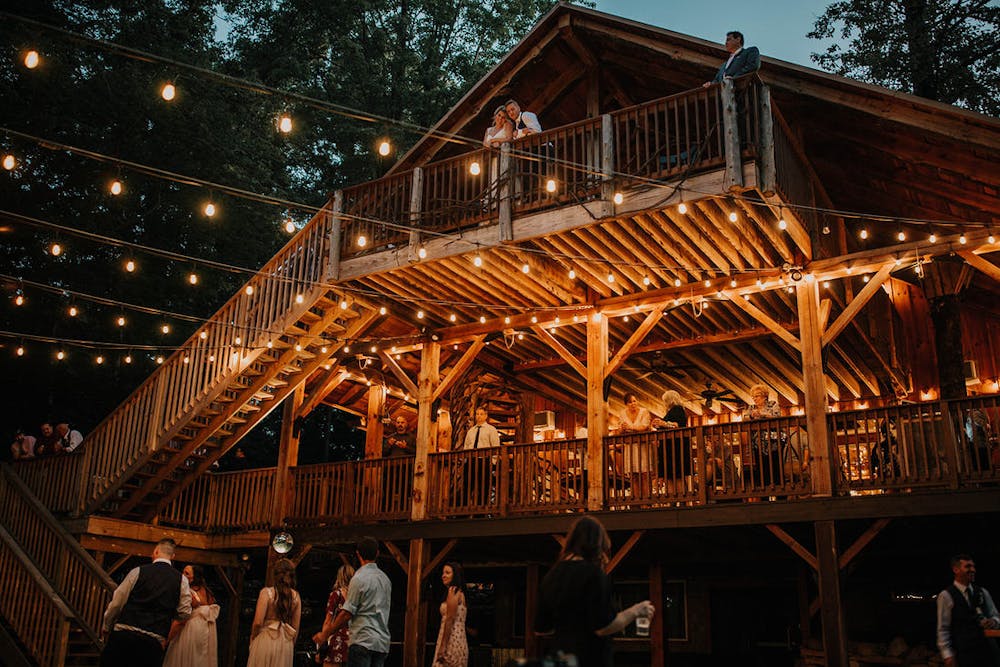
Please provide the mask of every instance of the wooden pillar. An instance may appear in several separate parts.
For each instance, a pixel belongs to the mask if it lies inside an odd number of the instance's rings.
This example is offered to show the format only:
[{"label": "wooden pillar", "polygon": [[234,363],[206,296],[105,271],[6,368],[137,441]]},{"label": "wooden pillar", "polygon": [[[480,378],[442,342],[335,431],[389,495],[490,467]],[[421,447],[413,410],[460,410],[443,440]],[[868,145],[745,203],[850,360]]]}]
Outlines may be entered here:
[{"label": "wooden pillar", "polygon": [[964,360],[960,297],[955,294],[944,294],[931,299],[931,319],[934,330],[934,339],[939,378],[940,398],[945,400],[967,398],[967,388],[964,375]]},{"label": "wooden pillar", "polygon": [[841,599],[839,556],[837,546],[835,524],[833,520],[815,521],[814,528],[815,532],[821,606],[822,635],[827,667],[848,667],[848,659],[845,620]]},{"label": "wooden pillar", "polygon": [[807,275],[796,284],[805,404],[806,427],[811,455],[810,463],[813,494],[823,496],[831,496],[834,488],[835,458],[831,456],[826,418],[826,389],[822,358],[822,329],[820,325],[820,308],[818,283],[812,275]]},{"label": "wooden pillar", "polygon": [[497,186],[498,198],[498,226],[500,243],[510,243],[513,239],[512,218],[511,181],[511,152],[510,144],[506,142],[501,145],[497,173],[498,182]]},{"label": "wooden pillar", "polygon": [[609,217],[614,215],[615,211],[614,197],[615,185],[614,175],[615,161],[614,138],[614,126],[612,116],[604,113],[601,117],[601,142],[600,146],[601,166],[601,204],[600,217]]},{"label": "wooden pillar", "polygon": [[219,639],[219,653],[222,667],[236,666],[237,662],[239,631],[243,586],[244,570],[240,565],[229,569],[229,580],[232,584],[229,601],[225,608],[225,617]]},{"label": "wooden pillar", "polygon": [[743,187],[742,166],[738,121],[738,108],[732,79],[726,78],[722,81],[720,89],[723,127],[723,141],[725,152],[725,187],[729,190],[739,190]]},{"label": "wooden pillar", "polygon": [[373,384],[368,391],[368,402],[366,422],[365,459],[374,459],[382,457],[382,444],[384,432],[384,426],[382,422],[382,418],[385,407],[385,387],[380,384]]},{"label": "wooden pillar", "polygon": [[414,167],[412,174],[409,217],[411,228],[409,235],[408,258],[409,262],[415,262],[419,261],[418,249],[422,242],[421,234],[419,230],[422,207],[423,181],[423,170],[419,167]]},{"label": "wooden pillar", "polygon": [[761,191],[767,196],[773,196],[776,190],[776,171],[774,137],[774,128],[770,89],[767,85],[760,84],[760,142],[759,179]]},{"label": "wooden pillar", "polygon": [[304,385],[300,384],[288,397],[284,402],[280,435],[280,442],[277,466],[275,474],[274,491],[272,505],[271,524],[272,528],[281,528],[292,500],[292,474],[290,469],[297,465],[299,442],[299,435],[296,426],[296,418],[303,402],[304,396]]},{"label": "wooden pillar", "polygon": [[534,630],[540,582],[540,566],[536,563],[530,563],[526,569],[525,607],[524,650],[524,655],[526,659],[530,660],[539,658],[539,640]]},{"label": "wooden pillar", "polygon": [[425,629],[421,620],[421,593],[423,578],[423,571],[427,564],[429,548],[429,544],[425,539],[417,538],[410,541],[408,564],[403,649],[403,667],[422,667],[422,651],[425,640]]},{"label": "wooden pillar", "polygon": [[411,518],[416,521],[424,519],[427,513],[427,501],[428,481],[427,476],[428,455],[432,447],[432,423],[433,395],[440,381],[439,367],[440,363],[440,344],[433,341],[426,341],[423,346],[421,354],[421,364],[418,379],[418,408],[416,438],[416,455],[414,464],[413,495]]},{"label": "wooden pillar", "polygon": [[332,282],[339,282],[341,257],[342,219],[340,215],[343,207],[343,194],[341,190],[336,190],[334,195],[330,213],[331,217],[329,236],[329,256],[327,264],[327,271],[326,280]]},{"label": "wooden pillar", "polygon": [[656,609],[650,624],[650,667],[665,667],[668,663],[667,657],[668,649],[668,641],[665,614],[666,597],[664,587],[662,565],[659,560],[655,560],[650,564],[649,573],[650,599]]},{"label": "wooden pillar", "polygon": [[587,454],[588,486],[587,506],[590,511],[598,511],[604,507],[605,495],[604,481],[605,475],[605,455],[603,439],[607,429],[607,407],[603,394],[604,377],[608,359],[608,321],[606,316],[596,311],[587,318],[587,391],[588,431]]}]

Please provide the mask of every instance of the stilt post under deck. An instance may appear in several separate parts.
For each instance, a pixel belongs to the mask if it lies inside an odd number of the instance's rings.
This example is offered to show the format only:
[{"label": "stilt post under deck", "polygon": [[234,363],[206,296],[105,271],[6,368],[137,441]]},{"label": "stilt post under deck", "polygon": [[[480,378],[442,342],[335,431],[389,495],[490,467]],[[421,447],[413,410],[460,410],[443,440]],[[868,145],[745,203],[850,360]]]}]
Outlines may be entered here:
[{"label": "stilt post under deck", "polygon": [[420,369],[418,379],[418,410],[416,436],[416,455],[414,465],[413,492],[411,518],[416,521],[426,518],[427,512],[428,472],[428,456],[432,446],[433,395],[440,381],[439,367],[440,363],[440,343],[427,340],[422,348]]},{"label": "stilt post under deck", "polygon": [[822,331],[819,312],[820,308],[818,283],[812,275],[806,275],[796,286],[805,404],[806,428],[811,456],[810,461],[811,477],[814,495],[832,496],[834,486],[835,460],[831,455],[826,418],[826,388],[822,357]]},{"label": "stilt post under deck", "polygon": [[420,667],[423,663],[422,649],[425,642],[425,630],[424,624],[421,620],[421,593],[423,582],[423,571],[427,564],[429,549],[429,544],[426,539],[419,538],[410,540],[408,565],[403,650],[403,667]]},{"label": "stilt post under deck", "polygon": [[280,435],[280,441],[278,459],[274,485],[274,493],[272,505],[271,524],[272,528],[281,528],[290,506],[292,479],[290,468],[297,465],[299,442],[299,434],[296,425],[296,417],[302,405],[304,398],[304,385],[300,385],[284,402]]},{"label": "stilt post under deck", "polygon": [[651,653],[650,662],[651,667],[665,667],[668,663],[667,655],[668,651],[668,641],[665,617],[665,608],[666,598],[664,588],[662,564],[659,560],[655,560],[650,564],[649,573],[650,599],[655,608],[655,613],[650,623],[650,649]]},{"label": "stilt post under deck", "polygon": [[524,648],[524,657],[529,660],[539,658],[539,641],[534,629],[540,582],[540,566],[536,563],[530,563],[526,569],[525,609]]},{"label": "stilt post under deck", "polygon": [[814,525],[819,576],[819,584],[821,603],[821,616],[823,643],[827,667],[848,667],[848,660],[845,617],[842,606],[841,595],[839,558],[836,537],[835,523],[831,520],[816,521]]},{"label": "stilt post under deck", "polygon": [[373,459],[382,457],[382,444],[384,429],[382,418],[385,407],[385,389],[383,385],[373,384],[368,391],[368,402],[366,422],[365,459]]},{"label": "stilt post under deck", "polygon": [[589,511],[597,511],[603,508],[605,500],[604,478],[605,474],[605,456],[603,438],[606,432],[607,409],[603,394],[603,389],[608,358],[608,318],[602,313],[596,312],[587,317],[587,391],[588,433],[587,451],[588,487],[587,503]]}]

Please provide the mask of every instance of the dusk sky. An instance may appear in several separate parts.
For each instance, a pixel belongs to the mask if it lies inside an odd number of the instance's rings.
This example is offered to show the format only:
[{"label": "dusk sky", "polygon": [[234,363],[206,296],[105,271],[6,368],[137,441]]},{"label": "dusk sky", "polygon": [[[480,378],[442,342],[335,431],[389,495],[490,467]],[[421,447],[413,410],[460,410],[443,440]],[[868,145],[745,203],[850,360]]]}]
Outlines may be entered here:
[{"label": "dusk sky", "polygon": [[596,10],[716,42],[721,44],[728,30],[739,30],[745,34],[747,46],[757,46],[763,55],[815,68],[809,57],[810,53],[823,50],[826,46],[823,42],[806,38],[806,33],[812,29],[815,20],[833,0],[769,0],[754,2],[738,0],[596,0]]}]

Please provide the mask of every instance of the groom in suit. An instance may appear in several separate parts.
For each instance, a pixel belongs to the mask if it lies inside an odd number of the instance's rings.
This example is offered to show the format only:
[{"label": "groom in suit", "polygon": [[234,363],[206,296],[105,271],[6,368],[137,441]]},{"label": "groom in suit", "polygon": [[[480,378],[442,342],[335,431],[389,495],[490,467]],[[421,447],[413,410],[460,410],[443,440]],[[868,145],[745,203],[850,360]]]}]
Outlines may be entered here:
[{"label": "groom in suit", "polygon": [[757,47],[744,48],[744,38],[741,32],[731,31],[726,34],[725,47],[730,55],[727,61],[721,65],[712,81],[704,83],[702,87],[708,87],[716,83],[721,83],[724,79],[738,77],[756,71],[760,68],[760,55]]},{"label": "groom in suit", "polygon": [[168,538],[159,541],[152,553],[152,562],[132,569],[115,591],[104,616],[102,634],[107,637],[100,663],[102,667],[159,667],[163,662],[166,639],[173,619],[184,620],[191,615],[191,598],[188,581],[171,564],[177,544]]}]

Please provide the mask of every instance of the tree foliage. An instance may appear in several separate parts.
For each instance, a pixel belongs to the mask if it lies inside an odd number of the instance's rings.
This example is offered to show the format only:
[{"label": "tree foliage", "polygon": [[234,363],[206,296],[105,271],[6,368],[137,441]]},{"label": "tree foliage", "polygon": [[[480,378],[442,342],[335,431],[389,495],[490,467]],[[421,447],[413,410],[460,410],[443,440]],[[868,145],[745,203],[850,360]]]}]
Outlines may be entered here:
[{"label": "tree foliage", "polygon": [[828,71],[931,99],[964,107],[995,116],[1000,115],[1000,7],[994,0],[846,0],[831,4],[817,20],[808,37],[818,39],[836,38],[847,43],[846,48],[835,42],[823,53],[812,53],[812,59]]}]

